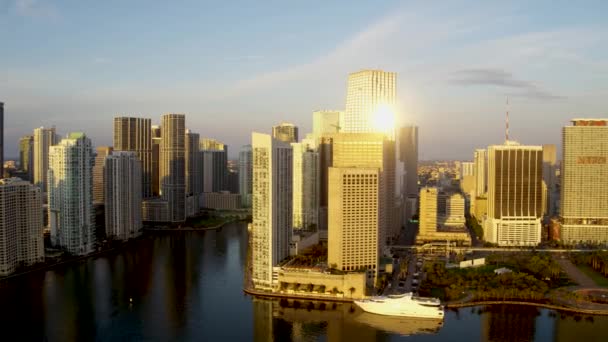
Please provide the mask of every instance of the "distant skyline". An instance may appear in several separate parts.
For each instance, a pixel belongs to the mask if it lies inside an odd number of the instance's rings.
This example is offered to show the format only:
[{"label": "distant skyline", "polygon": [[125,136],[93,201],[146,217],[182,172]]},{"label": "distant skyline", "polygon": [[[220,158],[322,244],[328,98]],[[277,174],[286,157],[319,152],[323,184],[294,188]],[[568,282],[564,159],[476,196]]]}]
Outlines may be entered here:
[{"label": "distant skyline", "polygon": [[0,0],[0,101],[5,103],[5,157],[17,158],[19,138],[42,126],[55,126],[62,137],[73,131],[84,131],[96,146],[111,145],[114,116],[142,116],[158,124],[163,113],[186,113],[186,127],[204,137],[215,138],[228,144],[231,158],[237,157],[240,146],[250,143],[251,131],[270,133],[272,126],[286,121],[298,125],[301,137],[312,130],[312,112],[321,109],[344,110],[348,74],[365,68],[397,72],[398,123],[410,122],[419,126],[420,159],[472,159],[474,149],[504,142],[505,99],[510,98],[510,137],[524,144],[561,144],[561,127],[576,117],[607,117],[608,77],[608,2],[587,1],[582,4],[560,1],[489,3],[458,1],[431,4],[399,1],[369,2],[313,1],[299,4],[278,2],[213,2],[183,1],[178,4],[156,1],[128,1],[110,0],[93,4],[72,1]]}]

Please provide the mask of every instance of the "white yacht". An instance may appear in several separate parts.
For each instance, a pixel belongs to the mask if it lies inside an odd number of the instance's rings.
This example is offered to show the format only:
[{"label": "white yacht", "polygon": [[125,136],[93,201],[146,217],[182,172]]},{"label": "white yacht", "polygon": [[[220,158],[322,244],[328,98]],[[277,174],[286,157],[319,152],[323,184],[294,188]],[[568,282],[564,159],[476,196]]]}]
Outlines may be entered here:
[{"label": "white yacht", "polygon": [[400,294],[376,297],[372,297],[367,299],[354,301],[354,303],[366,312],[382,315],[411,317],[426,318],[443,319],[444,315],[443,307],[438,299],[413,296],[411,293]]}]

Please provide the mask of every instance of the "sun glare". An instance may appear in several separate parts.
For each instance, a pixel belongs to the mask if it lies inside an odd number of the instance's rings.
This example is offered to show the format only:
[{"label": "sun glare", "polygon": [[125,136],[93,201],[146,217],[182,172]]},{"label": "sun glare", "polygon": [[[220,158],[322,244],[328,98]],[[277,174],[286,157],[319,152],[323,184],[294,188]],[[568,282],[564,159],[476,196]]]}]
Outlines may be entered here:
[{"label": "sun glare", "polygon": [[393,130],[395,125],[395,114],[391,107],[387,105],[380,105],[374,115],[373,119],[373,123],[375,130],[387,133]]}]

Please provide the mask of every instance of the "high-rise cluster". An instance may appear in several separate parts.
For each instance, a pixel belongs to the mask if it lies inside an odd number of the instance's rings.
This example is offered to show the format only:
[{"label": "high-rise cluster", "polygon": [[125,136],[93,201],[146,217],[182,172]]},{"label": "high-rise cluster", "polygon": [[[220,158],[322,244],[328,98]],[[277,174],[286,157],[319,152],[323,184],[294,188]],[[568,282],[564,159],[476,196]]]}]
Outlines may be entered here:
[{"label": "high-rise cluster", "polygon": [[[380,258],[388,253],[387,246],[398,239],[406,217],[405,210],[408,196],[412,196],[414,204],[409,210],[413,216],[417,194],[417,127],[411,126],[396,130],[394,112],[397,74],[378,70],[365,70],[349,75],[346,110],[325,110],[313,112],[313,132],[299,142],[297,126],[283,123],[272,128],[272,136],[256,133],[252,136],[251,154],[253,176],[252,189],[253,221],[251,225],[252,273],[253,286],[264,288],[277,288],[277,268],[284,259],[322,240],[328,241],[328,266],[344,272],[364,272],[369,285],[373,283],[380,271]],[[241,153],[241,172],[247,171],[248,149]],[[241,187],[248,182],[243,173]]]}]

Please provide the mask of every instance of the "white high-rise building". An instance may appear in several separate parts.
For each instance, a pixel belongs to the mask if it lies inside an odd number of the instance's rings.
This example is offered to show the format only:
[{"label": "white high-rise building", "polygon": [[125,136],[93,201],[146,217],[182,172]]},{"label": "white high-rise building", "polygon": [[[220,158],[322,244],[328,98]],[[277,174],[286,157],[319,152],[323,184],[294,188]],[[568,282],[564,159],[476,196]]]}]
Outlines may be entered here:
[{"label": "white high-rise building", "polygon": [[313,112],[313,135],[318,138],[325,134],[339,133],[341,131],[344,119],[344,111],[330,110],[321,110]]},{"label": "white high-rise building", "polygon": [[47,191],[47,177],[49,162],[49,148],[57,143],[58,137],[54,128],[47,128],[42,127],[34,129],[33,156],[33,166],[34,170],[33,175],[33,184],[41,188],[43,193]]},{"label": "white high-rise building", "polygon": [[50,147],[49,156],[48,187],[48,209],[51,232],[51,241],[53,245],[75,255],[83,255],[94,251],[96,242],[93,203],[93,176],[92,171],[94,163],[94,151],[90,140],[84,133],[71,133],[57,145]]},{"label": "white high-rise building", "polygon": [[561,178],[561,199],[560,206],[562,222],[560,237],[563,242],[571,244],[580,242],[603,243],[608,243],[608,119],[574,119],[571,126],[565,126],[562,131],[563,139],[563,158]]},{"label": "white high-rise building", "polygon": [[241,205],[246,208],[251,207],[252,183],[252,154],[251,145],[244,145],[239,153],[239,189],[241,197]]},{"label": "white high-rise building", "polygon": [[501,246],[510,245],[526,245],[530,246],[537,245],[541,240],[541,221],[544,212],[543,203],[543,163],[542,146],[526,146],[510,141],[503,145],[496,145],[488,147],[488,214],[484,226],[484,239],[489,242],[496,243]]},{"label": "white high-rise building", "polygon": [[0,179],[0,276],[4,276],[14,272],[19,265],[29,265],[44,261],[42,203],[41,190],[28,182],[17,178]]},{"label": "white high-rise building", "polygon": [[465,199],[463,195],[459,193],[454,193],[447,196],[446,201],[446,213],[444,223],[444,225],[449,226],[464,226],[466,221],[465,216]]},{"label": "white high-rise building", "polygon": [[125,240],[136,237],[140,235],[143,227],[141,213],[142,215],[142,170],[141,163],[136,152],[130,151],[116,151],[106,157],[104,166],[105,190],[105,220],[106,236],[121,240]]},{"label": "white high-rise building", "polygon": [[346,108],[344,116],[344,129],[340,132],[351,133],[385,133],[394,139],[394,125],[395,119],[394,115],[396,92],[396,73],[379,70],[363,70],[349,75],[347,91]]},{"label": "white high-rise building", "polygon": [[271,288],[277,285],[274,269],[282,260],[289,256],[289,250],[292,232],[292,150],[290,145],[273,138],[269,135],[253,132],[252,137],[253,186],[252,203],[252,222],[250,226],[252,257],[252,280],[255,288]]},{"label": "white high-rise building", "polygon": [[315,232],[318,228],[318,216],[320,193],[320,175],[319,154],[310,146],[314,143],[305,139],[301,143],[291,143],[293,151],[293,229],[314,230]]}]

